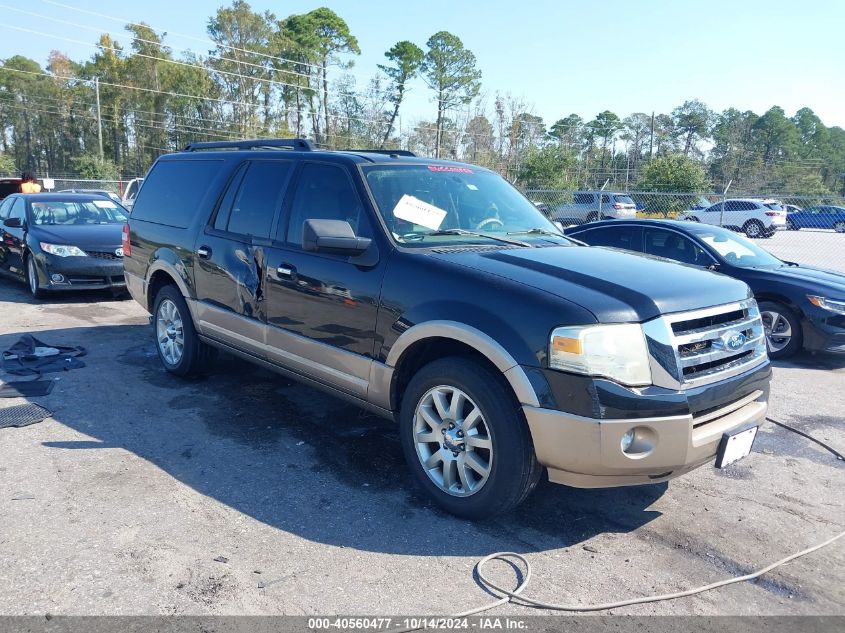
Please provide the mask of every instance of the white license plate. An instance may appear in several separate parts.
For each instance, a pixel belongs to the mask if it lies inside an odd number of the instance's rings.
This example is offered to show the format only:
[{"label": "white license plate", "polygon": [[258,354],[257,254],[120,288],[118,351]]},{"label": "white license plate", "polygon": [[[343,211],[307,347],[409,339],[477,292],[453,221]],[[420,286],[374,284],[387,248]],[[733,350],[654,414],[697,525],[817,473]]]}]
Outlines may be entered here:
[{"label": "white license plate", "polygon": [[724,434],[720,443],[715,465],[718,468],[723,468],[748,455],[751,451],[758,429],[758,427],[752,427],[733,434]]}]

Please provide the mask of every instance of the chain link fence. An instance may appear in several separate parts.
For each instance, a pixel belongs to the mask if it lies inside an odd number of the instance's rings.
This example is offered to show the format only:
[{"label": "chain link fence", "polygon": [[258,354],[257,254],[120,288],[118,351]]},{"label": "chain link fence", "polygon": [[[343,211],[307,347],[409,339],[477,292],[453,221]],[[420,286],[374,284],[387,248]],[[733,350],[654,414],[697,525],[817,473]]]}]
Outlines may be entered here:
[{"label": "chain link fence", "polygon": [[608,218],[644,218],[695,221],[733,229],[755,239],[757,244],[783,260],[845,272],[845,198],[836,196],[744,195],[730,192],[726,195],[609,190],[603,191],[582,191],[546,189],[527,189],[524,193],[549,218],[567,226]]}]

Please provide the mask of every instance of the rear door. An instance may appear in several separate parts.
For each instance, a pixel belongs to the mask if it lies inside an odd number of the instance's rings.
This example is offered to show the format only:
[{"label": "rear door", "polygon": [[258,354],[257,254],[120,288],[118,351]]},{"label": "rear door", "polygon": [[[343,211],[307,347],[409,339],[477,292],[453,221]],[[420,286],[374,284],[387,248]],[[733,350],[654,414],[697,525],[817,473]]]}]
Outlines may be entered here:
[{"label": "rear door", "polygon": [[642,253],[642,229],[637,226],[618,224],[614,224],[572,233],[572,237],[583,241],[592,246],[602,246],[615,248]]},{"label": "rear door", "polygon": [[294,164],[289,160],[257,159],[244,162],[237,167],[228,186],[207,226],[199,233],[195,248],[197,264],[195,274],[198,325],[203,334],[261,358],[266,358],[265,331],[265,279],[267,254]]},{"label": "rear door", "polygon": [[345,166],[331,163],[307,162],[300,169],[286,208],[285,221],[279,223],[275,242],[268,254],[266,273],[268,353],[272,361],[358,397],[366,398],[374,347],[375,328],[381,284],[386,264],[374,239],[369,250],[362,255],[354,257],[304,251],[302,247],[303,224],[309,219],[328,219],[348,221],[358,236],[374,238],[374,220],[359,187]]}]

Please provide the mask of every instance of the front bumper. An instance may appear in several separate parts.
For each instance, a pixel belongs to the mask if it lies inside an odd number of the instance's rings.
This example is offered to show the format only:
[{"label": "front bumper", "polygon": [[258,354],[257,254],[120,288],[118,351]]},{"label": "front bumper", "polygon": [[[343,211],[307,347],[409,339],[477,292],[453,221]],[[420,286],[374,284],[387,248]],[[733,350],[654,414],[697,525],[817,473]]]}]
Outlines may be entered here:
[{"label": "front bumper", "polygon": [[633,219],[637,217],[637,212],[635,208],[627,209],[615,209],[611,208],[602,210],[602,217],[610,219]]},{"label": "front bumper", "polygon": [[[548,469],[550,481],[582,488],[601,488],[661,482],[679,476],[715,458],[722,435],[752,425],[761,425],[768,409],[762,392],[754,392],[733,404],[701,416],[689,415],[651,418],[603,419],[586,418],[554,410],[523,406],[523,410],[530,429],[538,461]],[[644,427],[652,432],[653,448],[646,454],[628,455],[621,450],[622,436],[633,427]]]},{"label": "front bumper", "polygon": [[[62,291],[108,289],[123,290],[126,284],[123,272],[123,264],[122,259],[107,259],[89,256],[81,257],[57,257],[49,254],[41,253],[36,257],[36,261],[41,287],[46,290],[53,291]],[[61,279],[54,279],[54,275],[61,275]]]},{"label": "front bumper", "polygon": [[[523,406],[538,461],[548,467],[550,481],[578,487],[609,487],[660,482],[679,476],[711,460],[716,456],[722,435],[750,425],[761,425],[766,415],[772,366],[767,362],[746,372],[715,383],[679,390],[673,390],[660,387],[627,388],[610,381],[549,370],[528,370],[527,374],[538,397],[539,407]],[[646,454],[629,455],[621,450],[622,435],[634,427],[644,427],[651,439],[652,449]]]},{"label": "front bumper", "polygon": [[802,324],[804,343],[804,348],[809,351],[816,352],[845,353],[845,315],[841,315],[811,306],[807,311],[807,316],[803,319]]}]

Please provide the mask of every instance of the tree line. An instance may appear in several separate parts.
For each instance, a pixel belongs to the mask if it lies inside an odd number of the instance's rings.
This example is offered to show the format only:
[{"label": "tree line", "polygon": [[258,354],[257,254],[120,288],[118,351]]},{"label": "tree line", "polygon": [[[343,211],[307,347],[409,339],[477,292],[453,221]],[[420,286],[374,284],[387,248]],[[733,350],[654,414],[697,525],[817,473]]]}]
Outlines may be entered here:
[{"label": "tree line", "polygon": [[[0,63],[0,173],[32,168],[36,173],[101,178],[143,174],[157,156],[194,142],[259,137],[308,137],[321,148],[406,148],[422,155],[459,159],[491,167],[523,187],[566,188],[599,187],[608,180],[615,188],[702,191],[722,190],[730,181],[734,190],[803,194],[828,194],[840,191],[845,167],[845,130],[827,126],[807,107],[790,116],[777,106],[760,115],[731,108],[717,114],[698,100],[687,101],[668,113],[634,113],[623,118],[607,109],[588,121],[573,113],[547,125],[528,101],[508,93],[482,90],[482,74],[474,55],[455,34],[441,30],[422,44],[399,40],[384,53],[384,60],[364,83],[351,72],[361,47],[345,20],[327,7],[278,19],[272,12],[257,12],[244,0],[235,0],[207,19],[207,34],[212,45],[204,56],[191,51],[174,51],[153,28],[142,22],[127,24],[128,43],[101,34],[90,59],[76,60],[52,50],[43,69],[37,61],[16,55]],[[424,84],[432,99],[431,118],[411,121],[401,115],[407,92]]]}]

